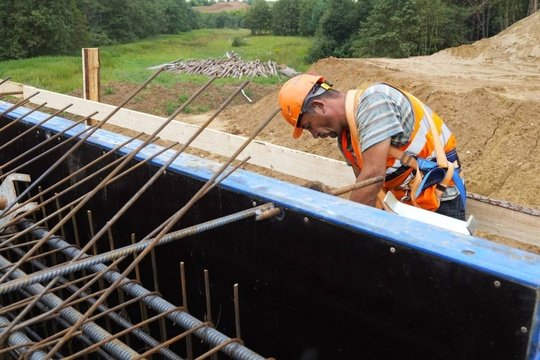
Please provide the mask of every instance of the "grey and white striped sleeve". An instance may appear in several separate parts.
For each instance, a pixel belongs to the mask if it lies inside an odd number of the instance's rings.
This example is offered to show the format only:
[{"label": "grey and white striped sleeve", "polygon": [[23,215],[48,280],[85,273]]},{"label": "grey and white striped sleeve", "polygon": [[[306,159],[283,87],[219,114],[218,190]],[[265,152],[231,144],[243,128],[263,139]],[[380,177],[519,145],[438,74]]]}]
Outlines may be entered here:
[{"label": "grey and white striped sleeve", "polygon": [[357,111],[356,118],[362,152],[374,145],[388,138],[404,132],[401,119],[401,114],[396,103],[387,94],[377,92],[367,94],[362,97]]}]

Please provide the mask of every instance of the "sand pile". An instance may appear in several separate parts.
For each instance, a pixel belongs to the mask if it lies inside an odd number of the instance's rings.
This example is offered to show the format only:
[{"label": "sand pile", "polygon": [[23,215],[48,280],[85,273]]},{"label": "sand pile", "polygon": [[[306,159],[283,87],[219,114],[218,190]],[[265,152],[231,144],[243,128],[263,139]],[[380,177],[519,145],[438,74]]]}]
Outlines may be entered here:
[{"label": "sand pile", "polygon": [[517,22],[510,27],[495,36],[475,42],[474,44],[461,46],[443,51],[443,54],[447,52],[454,56],[468,59],[479,58],[485,61],[517,61],[522,62],[537,61],[537,66],[540,59],[540,12],[537,13]]}]

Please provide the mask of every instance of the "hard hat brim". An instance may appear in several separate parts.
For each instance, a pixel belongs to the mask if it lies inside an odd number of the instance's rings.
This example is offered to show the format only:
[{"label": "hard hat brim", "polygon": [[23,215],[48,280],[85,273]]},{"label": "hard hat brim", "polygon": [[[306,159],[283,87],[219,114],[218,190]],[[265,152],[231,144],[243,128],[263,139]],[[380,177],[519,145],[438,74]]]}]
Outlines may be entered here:
[{"label": "hard hat brim", "polygon": [[300,137],[301,136],[304,129],[299,127],[295,127],[294,126],[292,135],[294,139],[296,139]]}]

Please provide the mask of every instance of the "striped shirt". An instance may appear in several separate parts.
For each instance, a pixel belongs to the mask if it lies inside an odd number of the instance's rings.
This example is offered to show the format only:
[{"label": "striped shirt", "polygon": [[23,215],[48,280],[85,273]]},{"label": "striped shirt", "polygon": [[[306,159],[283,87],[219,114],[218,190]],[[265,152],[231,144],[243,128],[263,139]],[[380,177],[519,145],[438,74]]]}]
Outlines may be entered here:
[{"label": "striped shirt", "polygon": [[[398,90],[386,84],[378,83],[367,87],[361,96],[356,115],[356,121],[362,152],[374,145],[390,137],[392,146],[400,147],[408,143],[414,126],[414,116],[411,105],[406,97]],[[338,145],[341,150],[341,144],[338,137]]]},{"label": "striped shirt", "polygon": [[[414,128],[415,120],[411,104],[405,95],[398,90],[386,84],[380,83],[376,83],[365,89],[360,98],[355,118],[362,152],[368,149],[372,146],[388,138],[391,138],[391,145],[398,148],[408,143],[412,132]],[[459,191],[454,187],[449,187],[441,200],[442,201],[453,199],[459,195]],[[397,170],[401,165],[400,160],[396,160],[393,167],[387,168],[386,172],[387,176]],[[338,148],[343,151],[340,137],[338,137]],[[349,145],[349,152],[353,153],[352,145]],[[405,186],[411,179],[412,175],[404,183]],[[350,137],[347,142],[351,144]],[[350,165],[349,161],[346,159],[347,163]]]}]

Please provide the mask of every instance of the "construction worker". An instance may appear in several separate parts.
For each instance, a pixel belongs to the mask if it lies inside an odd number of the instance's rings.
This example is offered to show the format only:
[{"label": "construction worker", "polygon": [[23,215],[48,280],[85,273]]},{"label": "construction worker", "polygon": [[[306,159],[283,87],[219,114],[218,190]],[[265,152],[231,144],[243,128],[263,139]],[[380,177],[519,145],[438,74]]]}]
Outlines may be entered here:
[{"label": "construction worker", "polygon": [[375,83],[363,89],[341,92],[334,89],[321,75],[302,74],[288,80],[280,90],[279,101],[283,117],[293,128],[293,138],[298,138],[305,129],[315,138],[337,137],[338,146],[351,166],[358,181],[385,175],[385,181],[353,191],[350,199],[370,206],[385,207],[383,199],[386,191],[391,191],[396,198],[405,203],[465,221],[465,188],[460,176],[460,164],[455,147],[456,141],[450,130],[432,110],[409,93],[384,83]]}]

